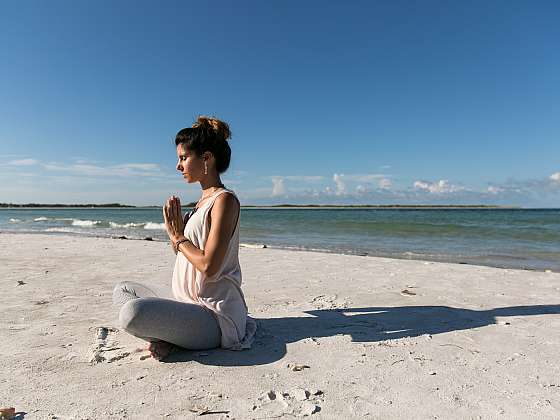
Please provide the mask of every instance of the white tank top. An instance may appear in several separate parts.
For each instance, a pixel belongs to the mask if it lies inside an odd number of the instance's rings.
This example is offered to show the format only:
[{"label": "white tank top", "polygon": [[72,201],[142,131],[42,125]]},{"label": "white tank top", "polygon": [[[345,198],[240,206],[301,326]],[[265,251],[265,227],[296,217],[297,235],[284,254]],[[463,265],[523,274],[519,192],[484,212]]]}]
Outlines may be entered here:
[{"label": "white tank top", "polygon": [[[238,256],[239,248],[239,216],[221,267],[216,274],[209,277],[204,276],[182,253],[178,251],[173,273],[172,284],[173,295],[176,300],[191,303],[202,305],[213,311],[217,318],[221,329],[221,347],[233,350],[239,350],[250,348],[256,331],[256,322],[247,315],[247,308],[244,296],[241,289],[242,277]],[[232,190],[226,188],[217,191],[212,195],[194,212],[185,225],[184,234],[197,248],[204,250],[210,229],[209,219],[210,211],[217,197],[223,193],[230,193],[237,197]]]}]

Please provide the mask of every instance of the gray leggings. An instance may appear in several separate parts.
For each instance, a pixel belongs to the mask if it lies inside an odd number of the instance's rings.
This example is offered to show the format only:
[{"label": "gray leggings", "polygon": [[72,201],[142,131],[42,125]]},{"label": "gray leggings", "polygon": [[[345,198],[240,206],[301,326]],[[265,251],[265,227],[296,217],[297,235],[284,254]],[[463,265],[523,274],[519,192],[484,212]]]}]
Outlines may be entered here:
[{"label": "gray leggings", "polygon": [[113,291],[113,304],[121,306],[119,314],[119,323],[124,330],[137,337],[150,342],[165,341],[187,349],[199,350],[219,347],[221,342],[221,332],[217,320],[211,310],[203,306],[174,300],[167,292],[159,291],[136,282],[125,281],[117,283]]}]

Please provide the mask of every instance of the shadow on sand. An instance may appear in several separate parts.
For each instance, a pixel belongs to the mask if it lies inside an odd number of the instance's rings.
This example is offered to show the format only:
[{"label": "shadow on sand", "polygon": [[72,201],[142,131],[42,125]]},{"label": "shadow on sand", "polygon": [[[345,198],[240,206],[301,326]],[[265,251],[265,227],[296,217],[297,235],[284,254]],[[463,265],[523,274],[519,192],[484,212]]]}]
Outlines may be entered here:
[{"label": "shadow on sand", "polygon": [[183,351],[171,354],[165,362],[197,361],[202,364],[221,366],[246,366],[267,364],[280,360],[286,353],[286,344],[309,338],[331,337],[337,335],[350,335],[353,342],[375,342],[406,337],[415,337],[427,334],[433,335],[448,332],[477,328],[495,324],[495,317],[540,315],[549,314],[560,314],[560,305],[541,305],[537,306],[515,306],[481,311],[443,306],[367,307],[305,311],[308,316],[275,318],[257,318],[259,328],[252,348],[244,351],[231,351],[220,349],[207,350],[203,352]]}]

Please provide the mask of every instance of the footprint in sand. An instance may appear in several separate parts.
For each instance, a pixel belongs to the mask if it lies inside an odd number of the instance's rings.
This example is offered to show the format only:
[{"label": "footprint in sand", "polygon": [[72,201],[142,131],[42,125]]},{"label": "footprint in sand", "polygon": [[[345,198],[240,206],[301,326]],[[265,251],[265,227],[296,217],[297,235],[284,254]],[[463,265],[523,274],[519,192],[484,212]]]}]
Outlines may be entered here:
[{"label": "footprint in sand", "polygon": [[342,300],[338,298],[338,295],[320,295],[313,298],[310,303],[314,305],[318,309],[330,309],[343,308],[347,308],[351,302],[346,299]]},{"label": "footprint in sand", "polygon": [[299,417],[310,416],[321,411],[320,405],[323,401],[324,393],[320,390],[309,390],[297,387],[286,391],[281,391],[271,390],[263,394],[257,399],[257,403],[253,404],[253,411],[259,411],[259,415],[266,416],[280,416],[286,414]]},{"label": "footprint in sand", "polygon": [[118,334],[118,329],[110,327],[100,327],[89,328],[95,330],[94,342],[90,347],[88,358],[88,362],[93,365],[102,362],[111,363],[122,359],[130,355],[130,352],[122,351],[118,351],[123,349],[122,347],[118,347],[119,342],[115,340],[114,335]]}]

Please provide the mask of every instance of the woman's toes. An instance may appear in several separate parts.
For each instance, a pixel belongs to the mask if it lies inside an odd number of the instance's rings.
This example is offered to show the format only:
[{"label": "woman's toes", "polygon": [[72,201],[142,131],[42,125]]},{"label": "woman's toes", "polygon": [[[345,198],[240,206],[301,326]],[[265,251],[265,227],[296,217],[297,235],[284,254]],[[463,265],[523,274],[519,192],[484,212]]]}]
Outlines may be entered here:
[{"label": "woman's toes", "polygon": [[171,343],[163,342],[151,342],[148,348],[153,358],[157,360],[161,360],[167,356],[170,352],[171,349],[173,345]]}]

